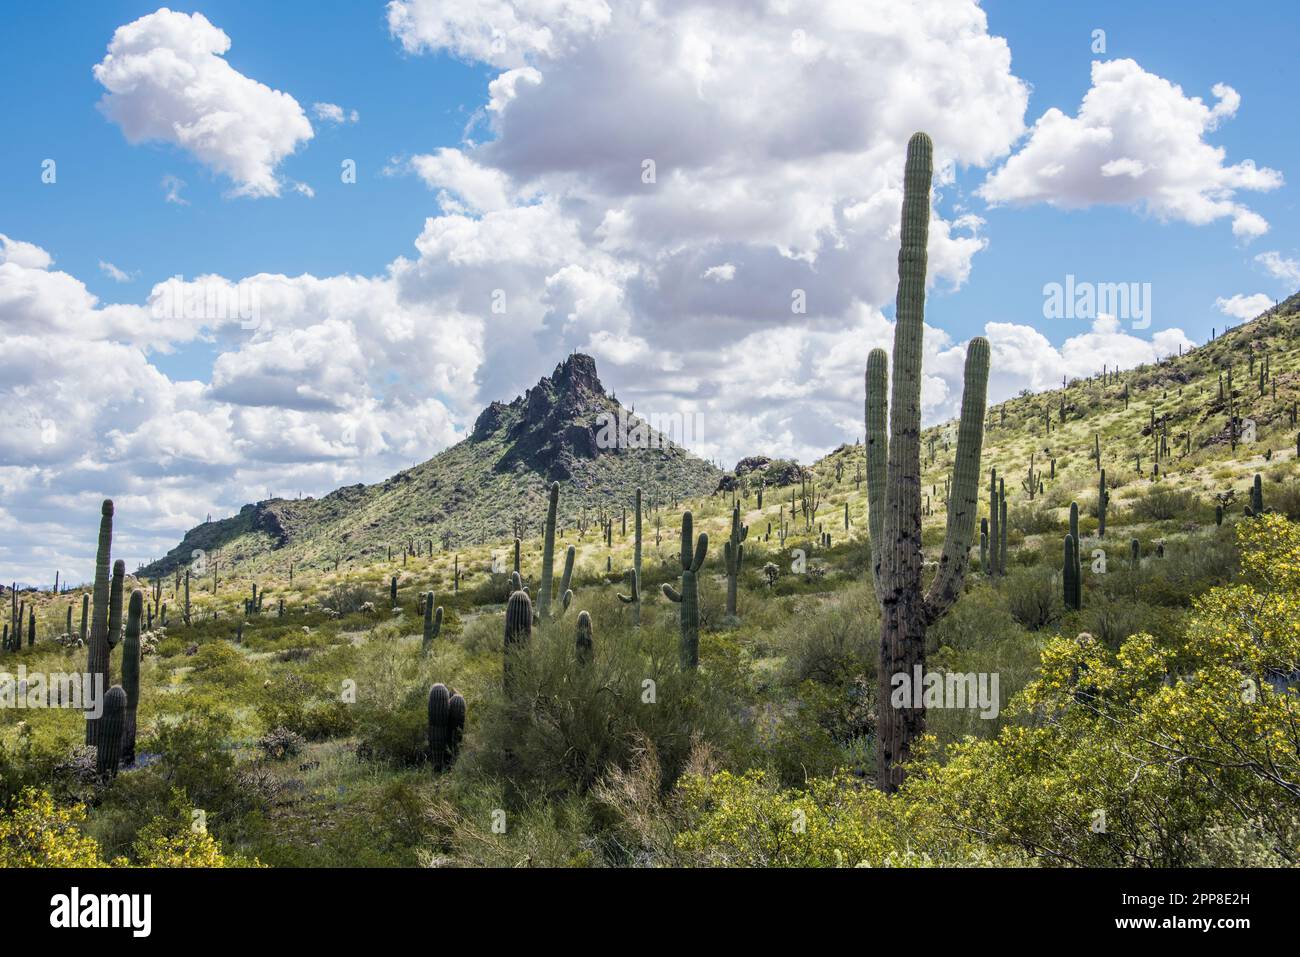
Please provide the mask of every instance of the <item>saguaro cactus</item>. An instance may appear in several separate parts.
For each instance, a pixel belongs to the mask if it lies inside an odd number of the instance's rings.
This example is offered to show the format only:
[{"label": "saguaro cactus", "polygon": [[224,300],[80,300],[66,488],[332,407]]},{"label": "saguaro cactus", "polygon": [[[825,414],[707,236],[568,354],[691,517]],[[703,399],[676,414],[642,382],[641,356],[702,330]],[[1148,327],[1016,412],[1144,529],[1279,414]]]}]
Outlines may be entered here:
[{"label": "saguaro cactus", "polygon": [[1067,608],[1077,610],[1081,607],[1081,600],[1080,571],[1077,540],[1072,534],[1066,534],[1064,538],[1063,577],[1063,589],[1064,603]]},{"label": "saguaro cactus", "polygon": [[459,753],[464,734],[467,714],[467,706],[464,697],[458,693],[453,693],[450,699],[448,707],[448,731],[450,755],[451,761],[454,762]]},{"label": "saguaro cactus", "polygon": [[540,619],[546,622],[550,617],[550,606],[552,597],[553,569],[556,523],[559,493],[559,483],[552,483],[549,490],[549,499],[544,534],[542,566],[538,597],[538,608]]},{"label": "saguaro cactus", "polygon": [[566,611],[572,601],[573,593],[571,589],[571,584],[576,554],[575,546],[569,544],[566,549],[565,564],[561,579],[560,590],[562,607],[561,614]]},{"label": "saguaro cactus", "polygon": [[670,600],[680,604],[680,659],[682,670],[695,670],[698,666],[699,632],[698,575],[707,553],[708,539],[707,533],[700,533],[698,543],[694,541],[692,513],[688,511],[683,514],[681,536],[681,559],[682,569],[680,593],[668,583],[662,585],[663,594]]},{"label": "saguaro cactus", "polygon": [[1110,497],[1107,487],[1106,470],[1102,468],[1099,474],[1098,497],[1098,537],[1105,537],[1107,511]]},{"label": "saguaro cactus", "polygon": [[640,623],[640,607],[641,603],[640,586],[640,578],[638,570],[634,567],[627,572],[630,593],[626,595],[617,592],[616,598],[622,603],[630,605],[633,625],[638,627]]},{"label": "saguaro cactus", "polygon": [[1001,570],[999,550],[1000,546],[999,526],[999,504],[997,471],[994,467],[990,472],[989,501],[989,530],[990,572],[991,576],[997,576]]},{"label": "saguaro cactus", "polygon": [[434,642],[440,633],[444,615],[444,609],[440,606],[435,609],[435,592],[431,590],[424,595],[423,605],[424,609],[421,653],[426,656],[430,651]]},{"label": "saguaro cactus", "polygon": [[122,739],[126,705],[126,692],[119,686],[113,686],[105,695],[102,715],[96,737],[96,768],[98,776],[104,780],[115,777],[119,768],[122,755]]},{"label": "saguaro cactus", "polygon": [[136,722],[139,698],[140,648],[141,620],[144,603],[144,595],[140,589],[134,589],[130,598],[125,632],[122,644],[122,686],[126,696],[121,755],[123,762],[129,766],[135,762]]},{"label": "saguaro cactus", "polygon": [[114,564],[113,573],[110,590],[110,597],[107,639],[110,651],[121,641],[122,635],[125,562],[119,559]]},{"label": "saguaro cactus", "polygon": [[[102,505],[93,593],[93,607],[91,631],[88,647],[88,671],[92,682],[97,682],[99,690],[108,686],[109,658],[111,647],[108,641],[108,623],[110,588],[110,559],[114,506],[112,501],[106,499]],[[86,744],[96,744],[99,719],[87,717]]]},{"label": "saguaro cactus", "polygon": [[977,493],[989,364],[989,344],[982,336],[972,339],[967,350],[963,398],[944,545],[930,590],[923,593],[920,482],[920,398],[926,264],[932,169],[932,142],[923,132],[909,140],[905,173],[893,357],[892,400],[889,404],[890,433],[887,439],[883,429],[887,361],[883,350],[873,350],[867,362],[865,419],[868,436],[868,497],[872,535],[872,567],[881,614],[876,757],[878,785],[890,792],[901,786],[914,741],[924,733],[925,711],[908,701],[897,701],[893,678],[924,669],[926,629],[950,608],[960,595],[977,515]]},{"label": "saguaro cactus", "polygon": [[748,537],[749,527],[741,524],[739,504],[733,507],[730,535],[723,547],[725,568],[727,577],[726,612],[727,616],[737,616],[737,602],[738,580],[743,565],[744,549],[743,542]]},{"label": "saguaro cactus", "polygon": [[451,763],[450,726],[450,707],[451,695],[447,687],[441,683],[437,683],[432,686],[429,694],[427,707],[429,752],[434,772],[444,771]]},{"label": "saguaro cactus", "polygon": [[576,659],[583,664],[590,662],[593,652],[593,629],[591,615],[584,610],[579,613],[577,620],[575,642]]},{"label": "saguaro cactus", "polygon": [[533,620],[532,602],[527,593],[521,589],[512,593],[507,603],[504,634],[503,684],[509,691],[511,684],[511,662],[518,648],[527,645],[531,640]]},{"label": "saguaro cactus", "polygon": [[1262,483],[1262,476],[1257,472],[1254,477],[1253,483],[1250,494],[1250,505],[1244,510],[1247,517],[1262,515],[1266,511],[1264,503]]}]

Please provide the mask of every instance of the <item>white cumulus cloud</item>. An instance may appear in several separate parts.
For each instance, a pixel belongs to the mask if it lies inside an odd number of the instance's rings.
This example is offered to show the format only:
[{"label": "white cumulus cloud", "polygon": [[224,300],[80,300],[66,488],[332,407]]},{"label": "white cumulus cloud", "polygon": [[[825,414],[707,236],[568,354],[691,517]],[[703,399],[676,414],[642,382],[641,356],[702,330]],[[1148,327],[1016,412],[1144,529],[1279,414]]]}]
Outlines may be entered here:
[{"label": "white cumulus cloud", "polygon": [[1264,293],[1257,293],[1252,295],[1236,294],[1230,297],[1217,297],[1215,304],[1221,313],[1242,321],[1246,321],[1254,318],[1274,305],[1274,298]]},{"label": "white cumulus cloud", "polygon": [[298,102],[291,95],[273,89],[236,71],[224,58],[232,43],[229,37],[200,14],[174,12],[165,7],[116,29],[103,60],[93,67],[93,76],[107,91],[98,104],[106,116],[120,126],[129,143],[160,141],[183,148],[208,168],[233,180],[236,194],[256,197],[280,195],[281,183],[275,170],[280,162],[313,135],[312,127]]},{"label": "white cumulus cloud", "polygon": [[1248,159],[1228,165],[1225,150],[1206,141],[1206,136],[1238,111],[1241,96],[1223,83],[1211,88],[1216,101],[1212,106],[1129,59],[1092,62],[1091,85],[1074,117],[1052,107],[1038,119],[1023,147],[987,177],[979,193],[991,203],[1047,203],[1067,208],[1112,204],[1141,207],[1159,218],[1199,225],[1230,218],[1234,235],[1249,239],[1268,231],[1267,220],[1237,200],[1237,192],[1271,190],[1283,184],[1282,174]]}]

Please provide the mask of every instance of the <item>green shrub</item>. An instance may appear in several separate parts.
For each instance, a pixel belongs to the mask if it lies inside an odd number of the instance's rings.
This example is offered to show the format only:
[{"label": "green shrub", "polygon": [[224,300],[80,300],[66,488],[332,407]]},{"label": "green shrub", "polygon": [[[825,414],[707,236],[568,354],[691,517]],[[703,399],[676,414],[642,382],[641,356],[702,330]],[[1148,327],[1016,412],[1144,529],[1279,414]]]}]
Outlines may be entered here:
[{"label": "green shrub", "polygon": [[1055,570],[1049,566],[1037,565],[1023,568],[1016,567],[1010,570],[1001,585],[1001,592],[1005,600],[1007,609],[1016,621],[1031,631],[1040,630],[1060,618],[1064,610],[1062,586]]}]

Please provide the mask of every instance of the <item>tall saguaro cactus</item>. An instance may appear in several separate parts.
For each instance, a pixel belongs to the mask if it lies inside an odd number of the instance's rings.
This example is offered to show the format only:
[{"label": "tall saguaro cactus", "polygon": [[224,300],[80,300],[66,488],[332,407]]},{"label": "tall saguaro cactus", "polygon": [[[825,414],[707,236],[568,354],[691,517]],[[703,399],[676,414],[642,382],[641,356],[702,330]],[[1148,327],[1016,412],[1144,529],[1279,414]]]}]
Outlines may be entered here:
[{"label": "tall saguaro cactus", "polygon": [[873,350],[867,361],[865,418],[867,431],[869,521],[872,532],[872,563],[881,620],[876,756],[878,785],[890,792],[901,786],[914,742],[924,733],[925,711],[910,700],[896,700],[895,676],[906,676],[908,681],[925,665],[925,632],[960,596],[978,510],[977,495],[990,354],[988,342],[980,336],[970,340],[965,363],[963,396],[944,544],[933,583],[923,592],[920,473],[920,404],[925,285],[933,146],[927,134],[917,132],[909,141],[906,161],[893,358],[893,375],[888,438],[883,431],[887,358],[882,350]]},{"label": "tall saguaro cactus", "polygon": [[681,556],[682,572],[680,593],[667,582],[662,585],[663,594],[670,600],[681,605],[680,614],[680,658],[682,670],[693,670],[698,667],[699,625],[698,574],[702,567],[707,552],[708,540],[707,533],[701,533],[696,543],[693,531],[693,514],[688,511],[683,514],[681,536]]},{"label": "tall saguaro cactus", "polygon": [[121,749],[122,761],[129,766],[135,763],[136,721],[139,698],[140,650],[141,622],[144,604],[144,593],[139,589],[134,589],[129,601],[126,627],[122,643],[122,686],[126,696]]},{"label": "tall saguaro cactus", "polygon": [[730,536],[723,546],[725,567],[727,577],[726,612],[727,616],[737,616],[737,601],[738,581],[744,558],[744,540],[748,537],[749,527],[741,523],[739,504],[733,506]]},{"label": "tall saguaro cactus", "polygon": [[559,491],[559,483],[552,483],[549,490],[548,510],[545,524],[541,575],[538,598],[539,617],[543,621],[549,620],[553,581],[553,566]]},{"label": "tall saguaro cactus", "polygon": [[[110,588],[110,568],[111,546],[114,506],[112,500],[106,500],[102,504],[93,592],[92,618],[90,638],[88,646],[88,661],[87,670],[92,682],[97,683],[96,691],[102,693],[108,686],[109,653],[111,649],[108,640],[108,623]],[[88,717],[85,740],[88,745],[96,744],[99,719]]]},{"label": "tall saguaro cactus", "polygon": [[989,503],[989,532],[990,574],[995,577],[1001,573],[1002,569],[1000,550],[1000,519],[999,500],[996,468],[990,470]]}]

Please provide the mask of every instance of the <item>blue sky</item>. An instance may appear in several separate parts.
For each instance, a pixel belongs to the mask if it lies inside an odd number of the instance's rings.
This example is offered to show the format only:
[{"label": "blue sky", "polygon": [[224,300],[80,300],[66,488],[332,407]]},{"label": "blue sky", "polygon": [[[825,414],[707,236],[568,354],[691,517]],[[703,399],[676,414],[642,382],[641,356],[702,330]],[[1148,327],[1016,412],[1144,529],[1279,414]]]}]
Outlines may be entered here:
[{"label": "blue sky", "polygon": [[[940,238],[932,236],[926,418],[943,419],[959,401],[961,344],[981,332],[994,340],[993,400],[1116,361],[1135,362],[1193,341],[1300,287],[1294,69],[1300,13],[1290,2],[1248,5],[1099,3],[1075,5],[926,0],[941,12],[914,31],[892,6],[822,0],[804,5],[667,2],[651,17],[640,4],[568,2],[565,20],[548,22],[531,0],[496,7],[467,0],[451,13],[425,0],[395,3],[179,3],[167,19],[153,3],[52,3],[7,10],[0,42],[0,232],[11,245],[0,261],[0,399],[28,412],[0,449],[0,519],[30,532],[0,536],[0,562],[36,579],[84,563],[82,540],[103,494],[129,501],[139,520],[123,541],[140,562],[161,552],[190,524],[267,494],[321,493],[346,482],[377,480],[458,440],[485,402],[517,394],[574,348],[594,352],[607,385],[645,410],[699,408],[712,425],[698,452],[727,461],[756,452],[812,457],[857,434],[861,364],[870,346],[888,341],[900,150],[910,127],[926,126],[955,178],[937,189]],[[213,275],[235,282],[266,273],[290,278],[259,287],[271,321],[252,332],[226,322],[150,323],[150,297],[167,277]],[[1084,281],[1150,283],[1153,321],[1146,331],[1043,317],[1043,285],[1072,275]],[[201,123],[233,110],[239,150],[284,147],[254,171],[263,195],[221,166],[220,149],[130,136],[133,122]],[[230,48],[195,56],[196,73],[231,85],[201,106],[157,62],[218,30]],[[1100,124],[1128,145],[1086,152],[1052,147]],[[96,77],[118,29],[137,32],[117,53],[117,80]],[[1049,139],[1030,130],[1053,107],[1068,121]],[[644,156],[656,157],[662,174],[652,192],[636,179]],[[493,289],[505,290],[511,310],[498,318],[485,306]],[[808,289],[808,315],[790,315],[789,289]],[[1199,170],[1171,186],[1164,165],[1179,160]],[[1072,124],[1091,88],[1099,106],[1088,124]],[[1137,200],[1115,204],[1109,189],[1131,181]],[[315,103],[340,106],[344,123],[319,117]],[[275,96],[274,118],[258,133],[262,106]],[[41,182],[43,160],[57,162],[57,182]],[[355,161],[356,183],[340,181],[343,161]],[[809,38],[786,60],[792,32]],[[1105,30],[1105,52],[1093,53],[1095,29]],[[165,182],[184,182],[169,203]]]}]

